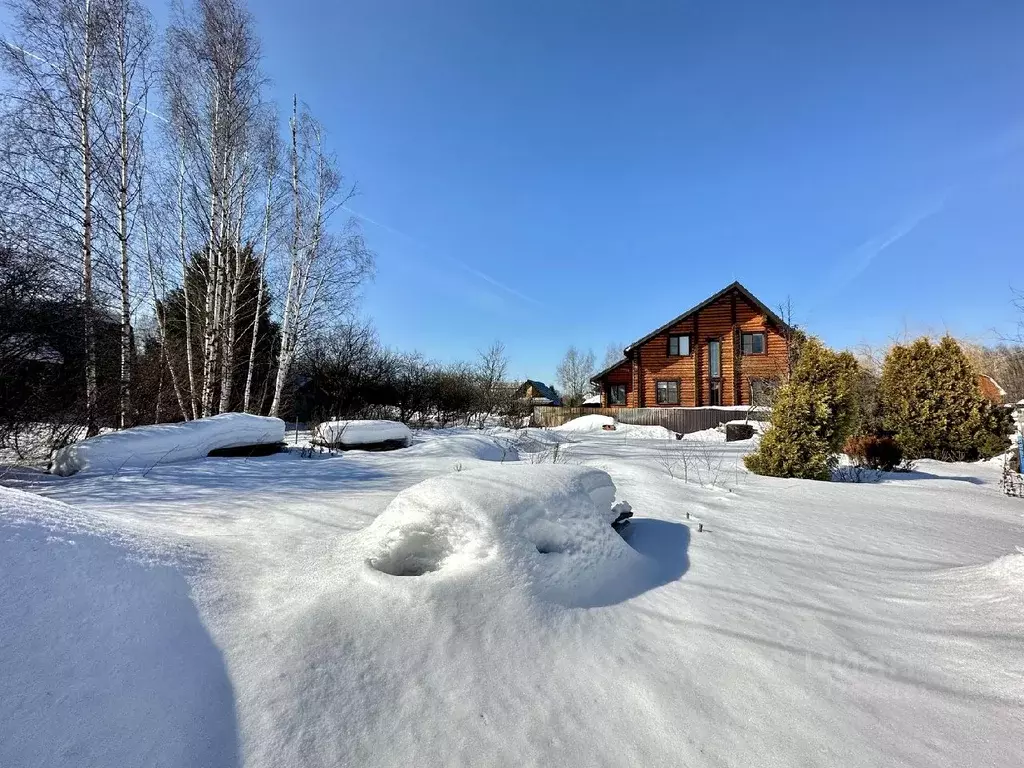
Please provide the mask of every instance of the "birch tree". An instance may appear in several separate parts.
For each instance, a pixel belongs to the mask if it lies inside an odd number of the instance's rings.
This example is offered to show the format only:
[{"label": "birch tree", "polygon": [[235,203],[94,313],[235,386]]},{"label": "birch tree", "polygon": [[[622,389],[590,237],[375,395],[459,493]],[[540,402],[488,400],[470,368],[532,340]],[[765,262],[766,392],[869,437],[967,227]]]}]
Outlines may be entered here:
[{"label": "birch tree", "polygon": [[77,251],[77,270],[82,311],[85,364],[85,416],[87,436],[98,434],[94,290],[95,199],[99,171],[100,137],[107,122],[96,96],[97,61],[101,40],[100,10],[94,0],[12,0],[9,5],[13,21],[10,38],[0,48],[11,86],[8,101],[12,109],[5,117],[12,162],[0,168],[0,182],[17,188],[26,211],[30,211],[39,230],[46,230],[65,267],[71,269]]},{"label": "birch tree", "polygon": [[120,363],[118,424],[122,429],[131,425],[132,307],[132,272],[131,257],[133,232],[141,197],[143,141],[152,52],[152,27],[148,12],[133,0],[105,0],[101,22],[105,30],[100,62],[106,86],[99,96],[107,103],[106,112],[113,116],[113,131],[106,136],[109,142],[109,162],[105,164],[108,191],[116,214],[114,224],[118,253],[117,279],[120,315]]},{"label": "birch tree", "polygon": [[[164,85],[175,138],[182,150],[179,207],[181,211],[182,244],[188,238],[201,245],[205,275],[203,297],[188,296],[188,304],[197,310],[186,314],[190,324],[197,319],[202,334],[200,379],[196,383],[189,364],[197,415],[210,416],[230,403],[230,379],[234,350],[232,334],[238,280],[244,279],[239,268],[245,232],[251,173],[250,160],[263,105],[264,79],[260,69],[260,51],[252,17],[237,0],[198,0],[192,8],[182,9],[168,31],[169,58]],[[181,248],[184,260],[190,248]]]},{"label": "birch tree", "polygon": [[287,287],[285,293],[277,371],[270,415],[277,416],[281,410],[284,388],[297,352],[315,324],[326,325],[350,307],[359,287],[372,269],[372,259],[354,220],[350,219],[336,232],[330,228],[334,214],[355,195],[355,188],[345,185],[334,157],[325,149],[323,128],[304,108],[300,114],[297,98],[293,98],[293,108],[290,123],[290,171],[291,217],[288,245]]}]

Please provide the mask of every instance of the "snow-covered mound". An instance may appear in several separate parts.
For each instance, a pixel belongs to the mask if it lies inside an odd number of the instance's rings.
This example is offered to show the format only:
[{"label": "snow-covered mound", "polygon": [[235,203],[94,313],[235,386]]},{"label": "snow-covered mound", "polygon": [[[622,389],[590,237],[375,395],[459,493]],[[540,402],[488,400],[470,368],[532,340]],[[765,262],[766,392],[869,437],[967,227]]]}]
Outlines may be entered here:
[{"label": "snow-covered mound", "polygon": [[[670,430],[661,426],[632,425],[618,422],[612,417],[600,415],[587,415],[572,420],[561,426],[552,428],[553,431],[565,433],[600,433],[635,439],[674,439],[675,433]],[[615,426],[615,430],[604,430],[605,426]]]},{"label": "snow-covered mound", "polygon": [[629,578],[629,568],[642,566],[642,559],[612,528],[615,487],[607,472],[576,466],[542,466],[514,464],[479,468],[429,479],[401,492],[363,533],[363,551],[369,571],[385,578],[416,577],[436,583],[448,580],[483,579],[502,588],[522,588],[536,596],[569,605],[587,604],[613,581]]},{"label": "snow-covered mound", "polygon": [[500,462],[516,461],[519,457],[517,449],[510,440],[494,437],[479,431],[445,431],[439,430],[435,432],[429,430],[421,433],[423,439],[402,453],[420,457],[466,459],[475,459]]},{"label": "snow-covered mound", "polygon": [[284,440],[285,424],[281,419],[241,413],[228,413],[187,422],[144,426],[104,434],[67,446],[56,453],[50,469],[55,474],[68,476],[84,470],[113,472],[125,467],[149,467],[160,464],[191,460],[207,456],[212,450],[279,443]]},{"label": "snow-covered mound", "polygon": [[551,429],[561,432],[592,432],[603,431],[604,426],[612,426],[616,425],[615,419],[609,416],[599,415],[587,415],[573,419],[563,425]]},{"label": "snow-covered mound", "polygon": [[0,487],[0,730],[0,766],[179,766],[236,764],[238,751],[233,693],[221,653],[209,637],[190,598],[188,586],[179,573],[165,566],[148,566],[136,561],[123,545],[90,531],[85,517],[71,507],[30,494]]},{"label": "snow-covered mound", "polygon": [[313,434],[313,444],[338,447],[353,447],[386,444],[393,444],[397,447],[410,445],[412,441],[412,432],[404,423],[387,420],[334,420],[319,424]]}]

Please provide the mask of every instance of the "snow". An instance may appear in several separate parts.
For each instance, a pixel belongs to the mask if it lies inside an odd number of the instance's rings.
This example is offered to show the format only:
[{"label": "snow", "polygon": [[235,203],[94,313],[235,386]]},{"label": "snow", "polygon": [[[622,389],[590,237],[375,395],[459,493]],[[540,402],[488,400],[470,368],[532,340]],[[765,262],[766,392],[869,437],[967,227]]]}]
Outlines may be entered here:
[{"label": "snow", "polygon": [[220,652],[202,624],[182,574],[173,567],[144,564],[116,538],[95,533],[73,509],[38,496],[0,487],[0,707],[0,766],[150,765],[154,766],[225,765],[236,761],[237,749],[233,690]]},{"label": "snow", "polygon": [[[662,426],[631,425],[618,422],[612,417],[599,415],[586,415],[572,420],[561,426],[552,428],[552,430],[564,433],[597,433],[635,439],[670,439],[675,437],[675,433]],[[614,426],[615,430],[605,430],[604,427],[609,425]]]},{"label": "snow", "polygon": [[344,446],[348,447],[377,444],[392,441],[398,441],[407,445],[412,443],[412,433],[408,426],[400,422],[385,420],[334,420],[319,424],[314,433],[313,443],[330,446]]},{"label": "snow", "polygon": [[353,548],[352,557],[372,573],[387,575],[382,585],[388,589],[397,577],[414,577],[422,582],[402,588],[422,590],[421,599],[458,598],[458,586],[467,581],[490,584],[504,592],[519,591],[524,604],[535,598],[570,605],[596,605],[610,588],[617,594],[625,582],[635,579],[642,570],[641,557],[610,527],[617,514],[611,511],[616,489],[606,472],[577,466],[491,465],[429,479],[401,492],[360,536],[361,542]]},{"label": "snow", "polygon": [[551,429],[562,432],[591,432],[600,431],[606,426],[613,426],[617,423],[613,417],[593,414],[580,417],[571,420],[560,426]]},{"label": "snow", "polygon": [[[21,485],[72,507],[24,495],[0,535],[0,765],[115,765],[379,766],[402,765],[955,765],[1024,765],[1024,502],[999,492],[999,463],[955,464],[919,461],[915,471],[864,484],[786,480],[750,475],[741,464],[751,442],[691,444],[673,439],[633,439],[619,432],[424,430],[406,450],[301,456],[298,451],[238,461],[201,461],[66,478],[43,476]],[[503,443],[537,444],[547,433],[569,464],[482,460]],[[674,456],[703,466],[718,477],[712,488],[669,475],[663,460]],[[615,502],[628,501],[635,515],[620,540],[608,532],[613,482]],[[418,576],[395,576],[409,562],[431,565]]]},{"label": "snow", "polygon": [[596,394],[583,399],[583,405],[594,405],[599,406],[601,405],[602,397],[600,394]]},{"label": "snow", "polygon": [[144,426],[104,434],[67,446],[56,453],[50,469],[56,475],[69,476],[82,471],[117,472],[126,467],[141,467],[148,468],[161,464],[192,460],[207,456],[212,450],[284,442],[285,424],[281,419],[241,413],[228,413],[187,422]]},{"label": "snow", "polygon": [[519,458],[516,446],[509,440],[479,431],[451,430],[429,430],[425,439],[421,439],[411,447],[403,451],[401,455],[419,458],[431,457],[438,458],[474,459],[491,462],[515,461]]}]

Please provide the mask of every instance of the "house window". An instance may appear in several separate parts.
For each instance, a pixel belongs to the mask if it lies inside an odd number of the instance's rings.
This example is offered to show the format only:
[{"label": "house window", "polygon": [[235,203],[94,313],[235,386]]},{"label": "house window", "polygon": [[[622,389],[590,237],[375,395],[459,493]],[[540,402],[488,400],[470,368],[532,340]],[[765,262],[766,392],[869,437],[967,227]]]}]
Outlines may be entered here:
[{"label": "house window", "polygon": [[690,335],[670,335],[668,338],[668,356],[690,356]]},{"label": "house window", "polygon": [[765,354],[765,334],[762,332],[754,333],[742,333],[742,350],[744,355],[756,355]]},{"label": "house window", "polygon": [[658,381],[656,384],[656,402],[660,405],[679,405],[679,381]]},{"label": "house window", "polygon": [[617,385],[610,385],[608,388],[608,401],[609,405],[626,405],[626,384],[619,384]]}]

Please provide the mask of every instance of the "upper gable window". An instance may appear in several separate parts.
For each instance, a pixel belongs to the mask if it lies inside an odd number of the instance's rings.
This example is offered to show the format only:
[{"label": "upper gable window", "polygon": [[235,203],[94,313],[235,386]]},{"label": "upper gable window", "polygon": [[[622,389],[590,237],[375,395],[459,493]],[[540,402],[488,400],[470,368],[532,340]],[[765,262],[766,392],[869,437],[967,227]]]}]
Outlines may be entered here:
[{"label": "upper gable window", "polygon": [[762,332],[757,332],[753,333],[742,333],[742,350],[744,355],[756,355],[765,354],[766,349],[765,342],[765,334]]},{"label": "upper gable window", "polygon": [[670,335],[668,338],[668,356],[690,356],[690,335]]}]

